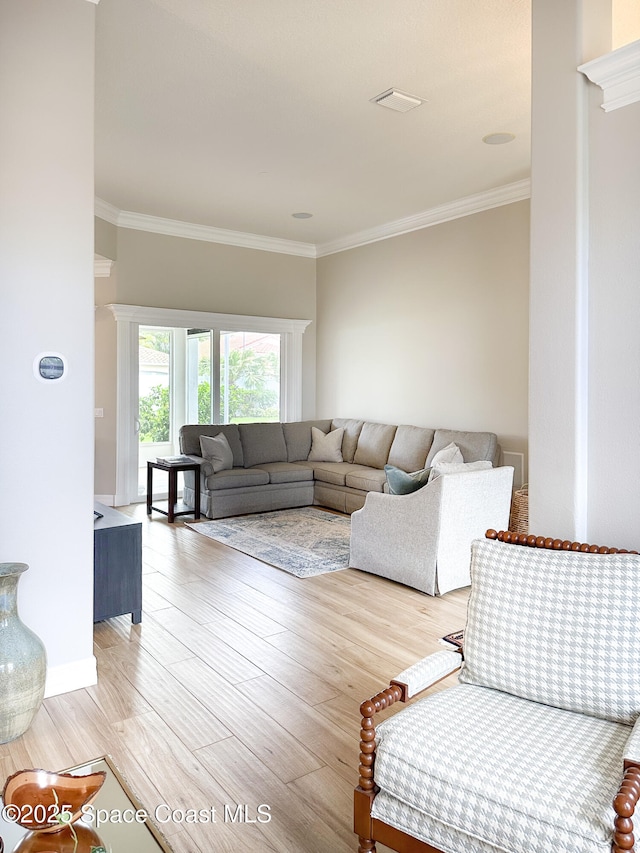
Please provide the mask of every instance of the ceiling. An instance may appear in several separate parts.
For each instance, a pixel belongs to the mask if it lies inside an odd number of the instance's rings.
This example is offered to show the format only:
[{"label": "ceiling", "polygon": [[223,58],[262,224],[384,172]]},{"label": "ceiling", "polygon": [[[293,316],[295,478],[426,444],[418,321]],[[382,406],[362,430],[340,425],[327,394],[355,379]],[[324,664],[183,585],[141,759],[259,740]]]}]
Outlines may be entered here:
[{"label": "ceiling", "polygon": [[[459,200],[528,178],[530,165],[530,0],[149,0],[101,0],[96,10],[96,196],[119,210],[322,246]],[[417,108],[402,114],[372,103],[372,98],[393,87],[427,101]],[[485,145],[481,138],[497,131],[515,133],[515,140],[505,145]],[[292,219],[295,212],[312,212],[312,219]]]}]

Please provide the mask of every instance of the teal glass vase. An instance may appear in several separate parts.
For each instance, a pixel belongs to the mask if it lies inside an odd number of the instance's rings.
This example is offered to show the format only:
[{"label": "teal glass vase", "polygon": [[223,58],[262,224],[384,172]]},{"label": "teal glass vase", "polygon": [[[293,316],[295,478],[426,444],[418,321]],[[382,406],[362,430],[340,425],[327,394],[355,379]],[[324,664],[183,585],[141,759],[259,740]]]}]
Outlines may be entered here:
[{"label": "teal glass vase", "polygon": [[29,728],[43,700],[46,674],[46,655],[45,648],[40,638],[20,620],[17,607],[17,589],[20,576],[29,566],[23,563],[0,563],[0,744],[19,738]]}]

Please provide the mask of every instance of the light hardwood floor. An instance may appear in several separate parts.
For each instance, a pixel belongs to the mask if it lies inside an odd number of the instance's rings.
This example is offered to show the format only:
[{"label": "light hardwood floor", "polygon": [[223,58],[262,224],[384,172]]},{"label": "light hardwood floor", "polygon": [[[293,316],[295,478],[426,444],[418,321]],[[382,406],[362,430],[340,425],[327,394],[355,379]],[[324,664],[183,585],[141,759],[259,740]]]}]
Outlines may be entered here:
[{"label": "light hardwood floor", "polygon": [[[0,782],[17,769],[35,766],[58,770],[109,753],[148,809],[164,803],[171,809],[215,809],[216,823],[167,822],[161,827],[176,853],[207,853],[225,851],[292,853],[347,853],[358,848],[352,829],[352,792],[357,780],[360,703],[384,687],[394,675],[428,653],[439,650],[438,637],[464,625],[468,590],[459,590],[436,599],[369,574],[348,570],[301,580],[191,531],[181,520],[172,525],[156,513],[148,521],[143,505],[123,509],[143,523],[143,620],[137,626],[124,616],[95,625],[95,652],[100,670],[97,686],[46,700],[30,730],[15,742],[0,746]],[[271,821],[242,823],[225,820],[242,803],[248,817],[255,822],[258,805],[268,805]]]}]

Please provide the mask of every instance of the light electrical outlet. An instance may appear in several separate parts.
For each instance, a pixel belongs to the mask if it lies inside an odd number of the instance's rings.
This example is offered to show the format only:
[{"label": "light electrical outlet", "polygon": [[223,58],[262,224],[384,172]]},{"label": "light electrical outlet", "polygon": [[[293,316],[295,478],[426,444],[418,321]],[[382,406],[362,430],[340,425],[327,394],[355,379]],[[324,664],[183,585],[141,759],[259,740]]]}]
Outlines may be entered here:
[{"label": "light electrical outlet", "polygon": [[103,408],[95,408],[94,411],[94,417],[97,418],[103,418],[104,416],[104,412]]}]

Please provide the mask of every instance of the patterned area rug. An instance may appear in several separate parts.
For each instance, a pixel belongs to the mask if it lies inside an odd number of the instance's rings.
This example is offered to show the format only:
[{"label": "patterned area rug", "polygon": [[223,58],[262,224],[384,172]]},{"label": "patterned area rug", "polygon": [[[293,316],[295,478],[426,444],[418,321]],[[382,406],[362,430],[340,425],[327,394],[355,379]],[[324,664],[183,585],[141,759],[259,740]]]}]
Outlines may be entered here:
[{"label": "patterned area rug", "polygon": [[303,578],[347,568],[349,561],[350,518],[311,507],[304,507],[228,518],[214,521],[190,523],[186,525],[195,531],[296,576]]}]

